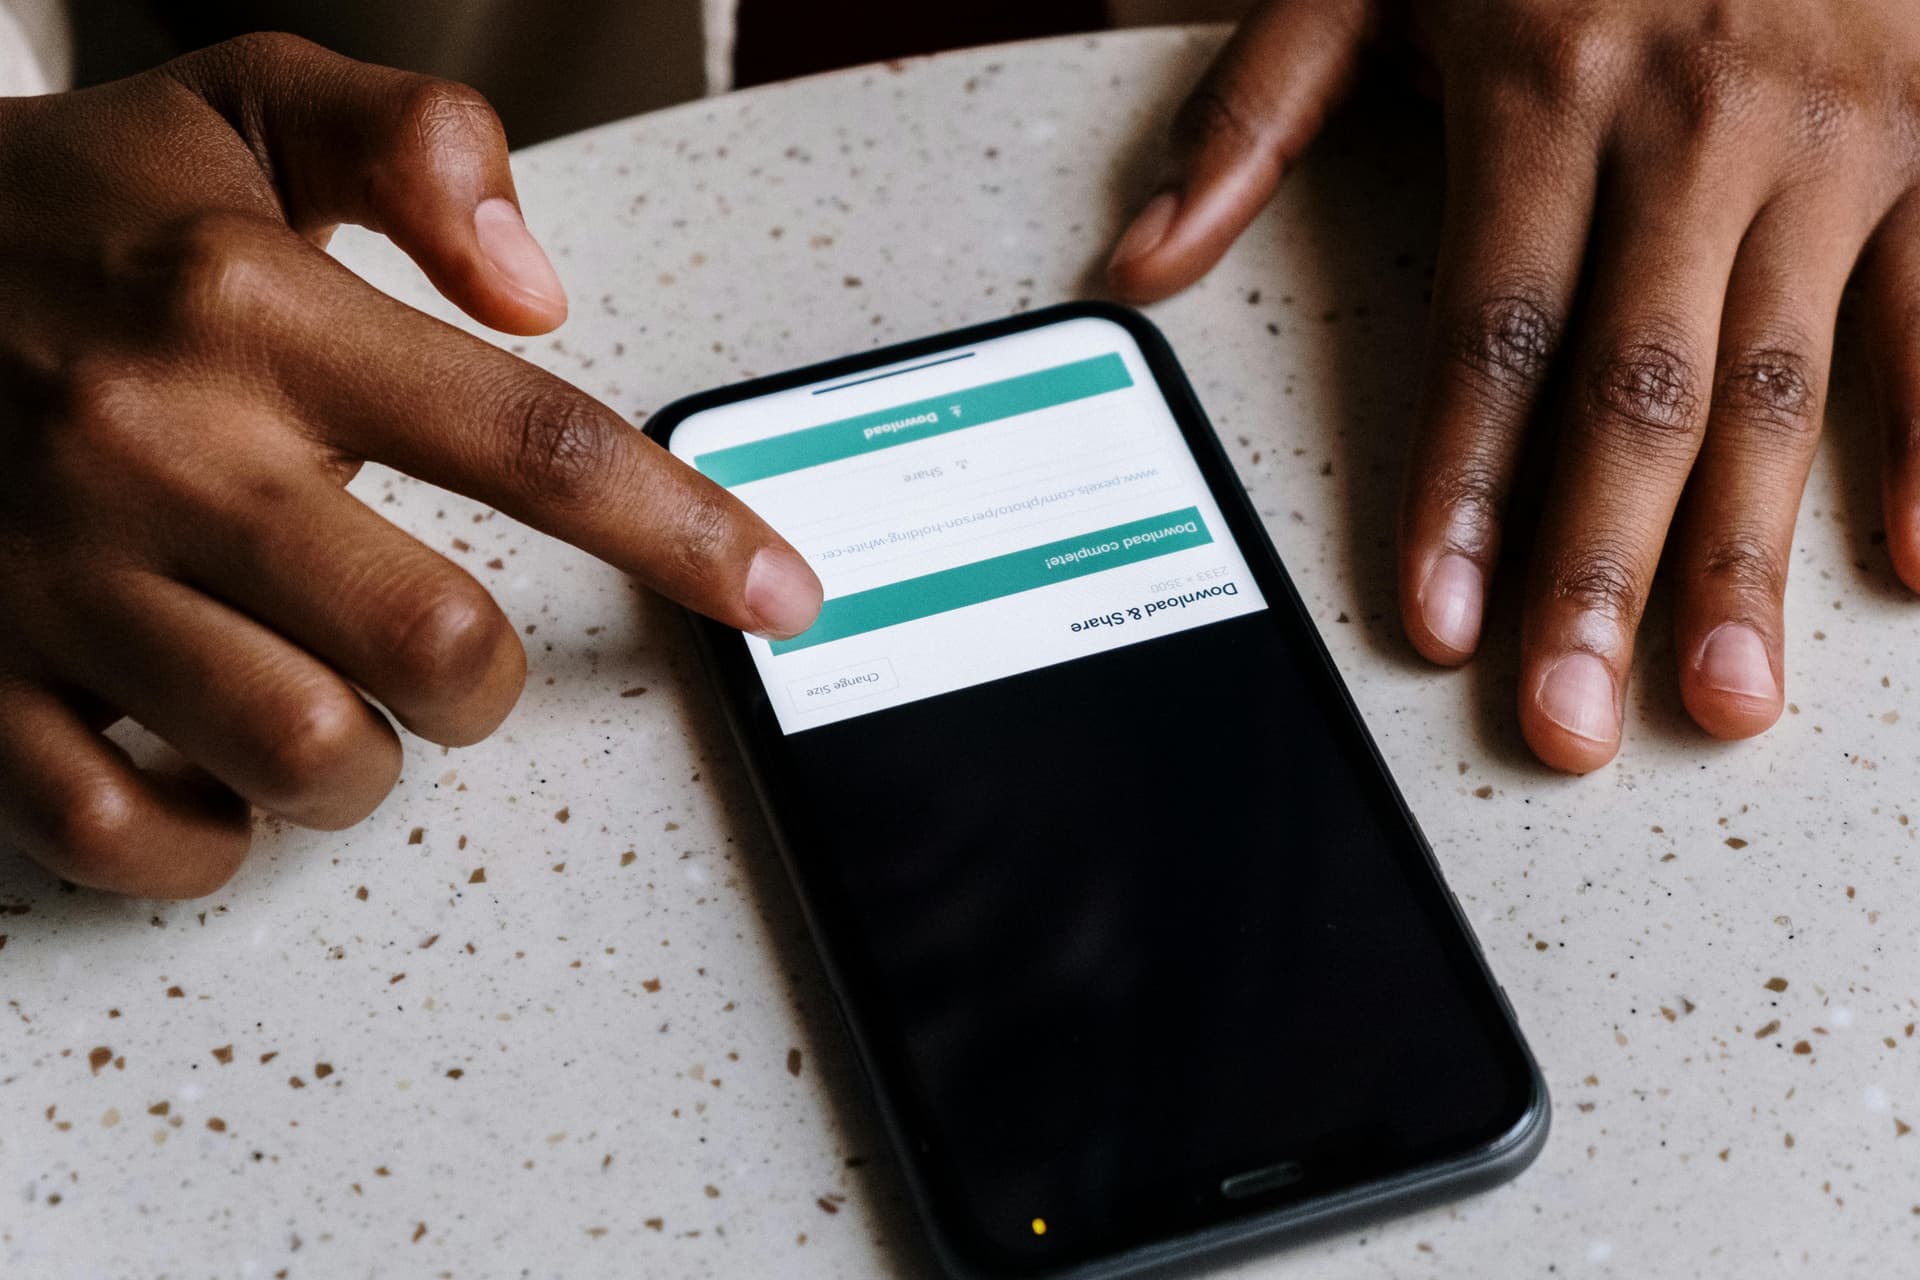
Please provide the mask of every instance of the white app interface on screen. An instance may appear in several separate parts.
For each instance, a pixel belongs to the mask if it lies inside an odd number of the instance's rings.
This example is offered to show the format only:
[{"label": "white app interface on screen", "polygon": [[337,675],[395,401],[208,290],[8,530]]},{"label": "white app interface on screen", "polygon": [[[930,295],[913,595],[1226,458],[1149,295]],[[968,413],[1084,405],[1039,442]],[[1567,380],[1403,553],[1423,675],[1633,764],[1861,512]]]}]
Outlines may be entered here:
[{"label": "white app interface on screen", "polygon": [[733,492],[792,543],[817,571],[826,592],[821,616],[808,631],[782,642],[746,637],[783,732],[792,733],[1260,610],[1266,606],[1136,342],[1124,327],[1102,318],[1078,318],[914,360],[707,410],[688,417],[672,434],[672,452]]}]

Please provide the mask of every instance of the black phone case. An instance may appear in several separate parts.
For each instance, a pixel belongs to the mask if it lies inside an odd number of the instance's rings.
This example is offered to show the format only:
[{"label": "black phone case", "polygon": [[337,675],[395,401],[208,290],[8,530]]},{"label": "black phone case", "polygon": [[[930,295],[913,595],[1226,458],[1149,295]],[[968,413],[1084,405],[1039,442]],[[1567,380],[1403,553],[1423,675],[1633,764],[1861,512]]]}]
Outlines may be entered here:
[{"label": "black phone case", "polygon": [[[1450,1201],[1512,1179],[1536,1158],[1548,1138],[1551,1108],[1547,1088],[1503,990],[1495,979],[1452,891],[1445,894],[1453,920],[1467,941],[1527,1060],[1533,1101],[1509,1132],[1475,1150],[1346,1190],[1052,1271],[1022,1273],[1034,1280],[1094,1280],[1182,1273],[1204,1260],[1225,1263],[1261,1249],[1343,1231],[1380,1218]],[[1240,536],[1245,557],[1264,561],[1284,591],[1271,607],[1294,610],[1313,642],[1314,653],[1435,878],[1444,886],[1439,867],[1246,493],[1239,483],[1220,486],[1215,477],[1236,474],[1170,345],[1150,319],[1130,308],[1094,300],[1062,304],[684,397],[653,414],[644,432],[663,447],[686,417],[715,406],[853,374],[1076,318],[1094,317],[1120,324],[1136,339],[1176,418],[1205,429],[1192,433],[1209,486],[1224,511],[1236,511],[1256,536]],[[995,1273],[974,1268],[947,1240],[896,1107],[883,1086],[869,1036],[857,1013],[840,964],[784,827],[761,740],[771,716],[740,632],[688,612],[696,646],[722,706],[830,981],[836,1002],[936,1256],[952,1280],[989,1280]]]}]

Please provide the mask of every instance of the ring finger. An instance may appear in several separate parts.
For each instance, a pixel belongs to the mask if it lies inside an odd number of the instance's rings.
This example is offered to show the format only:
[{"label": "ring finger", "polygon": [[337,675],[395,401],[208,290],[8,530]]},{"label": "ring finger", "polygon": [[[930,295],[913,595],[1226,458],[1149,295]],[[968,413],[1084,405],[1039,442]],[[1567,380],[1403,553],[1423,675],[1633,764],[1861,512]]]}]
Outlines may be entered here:
[{"label": "ring finger", "polygon": [[1722,307],[1738,245],[1762,199],[1751,174],[1693,151],[1669,160],[1655,153],[1627,158],[1595,244],[1592,296],[1582,320],[1584,337],[1575,359],[1555,473],[1537,544],[1524,625],[1519,714],[1523,732],[1536,755],[1553,767],[1583,773],[1609,761],[1618,748],[1621,711],[1635,633],[1673,513],[1704,434]]},{"label": "ring finger", "polygon": [[369,814],[392,787],[401,765],[400,745],[392,727],[340,677],[283,638],[192,588],[139,569],[104,573],[89,592],[75,593],[58,618],[42,622],[32,642],[66,681],[87,689],[118,707],[249,801],[303,826],[333,829],[349,826]]}]

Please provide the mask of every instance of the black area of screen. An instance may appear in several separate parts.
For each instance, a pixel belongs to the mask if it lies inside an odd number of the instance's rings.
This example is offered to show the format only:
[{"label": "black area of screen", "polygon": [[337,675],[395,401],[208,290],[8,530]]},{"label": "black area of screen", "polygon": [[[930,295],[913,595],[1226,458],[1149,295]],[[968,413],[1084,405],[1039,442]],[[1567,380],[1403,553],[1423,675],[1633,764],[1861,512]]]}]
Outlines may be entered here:
[{"label": "black area of screen", "polygon": [[[950,1240],[991,1266],[1046,1269],[1390,1174],[1489,1142],[1515,1123],[1530,1103],[1528,1065],[1398,808],[1369,781],[1371,762],[1335,726],[1328,688],[1315,688],[1271,610],[813,730],[790,739],[790,843],[866,996],[871,1045],[906,1100],[903,1117]],[[1222,1179],[1282,1161],[1300,1162],[1300,1180],[1241,1204],[1222,1200]]]}]

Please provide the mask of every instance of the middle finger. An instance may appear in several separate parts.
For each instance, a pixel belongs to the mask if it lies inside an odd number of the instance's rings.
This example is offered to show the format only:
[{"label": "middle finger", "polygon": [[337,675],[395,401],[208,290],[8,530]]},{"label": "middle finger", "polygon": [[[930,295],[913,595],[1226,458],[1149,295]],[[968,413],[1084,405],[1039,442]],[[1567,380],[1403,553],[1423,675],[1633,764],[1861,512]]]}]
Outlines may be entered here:
[{"label": "middle finger", "polygon": [[1564,413],[1560,450],[1535,553],[1524,627],[1519,712],[1523,732],[1537,756],[1553,767],[1585,773],[1614,756],[1634,635],[1666,534],[1705,428],[1724,296],[1739,243],[1764,195],[1744,158],[1704,144],[1686,149],[1624,156],[1594,248],[1593,284]]}]

